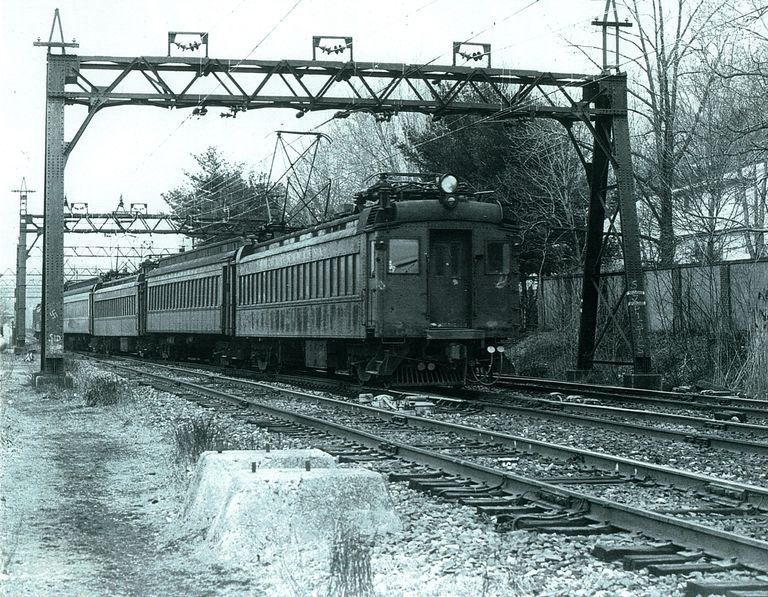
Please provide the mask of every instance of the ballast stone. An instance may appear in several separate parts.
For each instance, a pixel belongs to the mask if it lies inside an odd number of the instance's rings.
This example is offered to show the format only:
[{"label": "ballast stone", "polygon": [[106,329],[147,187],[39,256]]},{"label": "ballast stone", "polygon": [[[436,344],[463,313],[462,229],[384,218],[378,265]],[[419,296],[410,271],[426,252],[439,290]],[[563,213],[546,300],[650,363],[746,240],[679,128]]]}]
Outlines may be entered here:
[{"label": "ballast stone", "polygon": [[308,461],[310,468],[336,468],[336,462],[333,456],[318,449],[266,450],[231,450],[219,452],[208,451],[201,453],[188,492],[184,512],[185,525],[190,528],[200,530],[206,529],[214,519],[230,491],[235,479],[240,475],[251,475],[253,469],[305,469]]},{"label": "ballast stone", "polygon": [[207,540],[223,558],[269,563],[286,549],[299,549],[309,558],[320,557],[327,550],[335,535],[340,532],[368,537],[401,531],[401,523],[393,508],[383,477],[378,473],[364,469],[317,468],[309,471],[298,469],[262,469],[248,475],[239,473],[234,479],[228,495],[207,534]]}]

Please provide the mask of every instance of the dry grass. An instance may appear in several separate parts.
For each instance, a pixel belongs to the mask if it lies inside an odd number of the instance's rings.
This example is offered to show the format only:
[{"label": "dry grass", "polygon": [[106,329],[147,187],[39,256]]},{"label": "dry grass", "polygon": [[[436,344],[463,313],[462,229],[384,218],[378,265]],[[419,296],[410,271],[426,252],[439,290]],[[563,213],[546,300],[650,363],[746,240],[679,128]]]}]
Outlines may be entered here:
[{"label": "dry grass", "polygon": [[190,420],[176,423],[173,429],[173,437],[176,459],[180,464],[187,465],[194,464],[203,452],[223,450],[232,448],[225,427],[212,417],[197,417]]},{"label": "dry grass", "polygon": [[733,385],[752,396],[762,398],[768,397],[768,330],[765,323],[757,325],[750,337],[745,359],[734,380]]},{"label": "dry grass", "polygon": [[105,373],[98,373],[80,378],[82,380],[79,384],[81,387],[83,398],[86,406],[109,406],[128,403],[134,401],[134,395],[127,382],[117,376]]},{"label": "dry grass", "polygon": [[330,565],[330,576],[327,594],[330,597],[368,597],[374,594],[371,560],[374,541],[355,530],[341,525],[336,530],[332,541]]},{"label": "dry grass", "polygon": [[2,507],[2,516],[0,516],[0,574],[7,575],[19,544],[22,526],[22,520],[11,516],[8,508],[3,502]]}]

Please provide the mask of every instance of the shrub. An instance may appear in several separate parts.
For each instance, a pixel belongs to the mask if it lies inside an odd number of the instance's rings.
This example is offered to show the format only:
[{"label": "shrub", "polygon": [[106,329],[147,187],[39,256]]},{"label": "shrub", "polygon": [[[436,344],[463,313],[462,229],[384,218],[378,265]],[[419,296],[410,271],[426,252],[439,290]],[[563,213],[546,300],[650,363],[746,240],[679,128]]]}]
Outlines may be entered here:
[{"label": "shrub", "polygon": [[661,374],[665,382],[672,386],[692,384],[701,379],[710,379],[718,367],[714,360],[715,348],[706,336],[692,334],[658,333],[653,335],[651,344],[654,368]]},{"label": "shrub", "polygon": [[126,382],[115,376],[108,374],[99,373],[82,378],[83,397],[86,406],[105,406],[118,404],[126,402],[132,399],[133,395]]},{"label": "shrub", "polygon": [[553,332],[539,332],[531,334],[512,346],[506,353],[513,363],[516,375],[551,378],[564,377],[565,371],[573,367],[574,341],[568,338],[566,333]]}]

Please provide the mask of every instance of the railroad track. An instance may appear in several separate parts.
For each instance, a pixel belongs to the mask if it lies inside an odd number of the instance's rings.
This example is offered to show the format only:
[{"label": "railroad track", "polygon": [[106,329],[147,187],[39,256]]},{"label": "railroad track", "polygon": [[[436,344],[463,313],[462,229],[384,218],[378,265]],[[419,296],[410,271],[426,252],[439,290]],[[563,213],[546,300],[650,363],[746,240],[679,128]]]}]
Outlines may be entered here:
[{"label": "railroad track", "polygon": [[578,414],[601,415],[605,418],[610,417],[617,421],[638,420],[658,422],[702,429],[736,432],[755,438],[768,437],[768,425],[764,424],[742,422],[741,420],[732,420],[738,418],[735,410],[731,418],[704,417],[642,409],[636,409],[567,400],[557,397],[539,398],[517,394],[511,395],[504,395],[486,392],[478,395],[484,406],[490,408],[515,408],[523,405],[536,410],[560,411]]},{"label": "railroad track", "polygon": [[[571,423],[620,431],[702,446],[744,453],[768,455],[768,426],[741,423],[644,411],[561,402],[554,400],[517,397],[499,399],[494,395],[488,395],[486,399],[465,401],[467,406],[485,411],[506,414],[514,413],[546,420]],[[744,437],[730,437],[708,433],[698,433],[692,429],[698,429],[710,432],[736,432]],[[665,426],[654,426],[626,420],[661,423]]]},{"label": "railroad track", "polygon": [[521,377],[504,375],[497,378],[496,386],[521,391],[572,394],[601,399],[608,403],[627,402],[634,402],[651,406],[676,408],[692,410],[712,411],[718,409],[730,410],[761,418],[768,419],[768,401],[742,397],[731,394],[716,393],[712,394],[684,393],[600,385]]},{"label": "railroad track", "polygon": [[[164,365],[152,373],[145,364],[141,369],[113,362],[106,362],[120,371],[196,401],[223,403],[242,409],[242,419],[279,430],[311,429],[320,431],[302,431],[321,449],[326,435],[342,437],[350,458],[400,458],[433,470],[403,473],[415,487],[472,505],[504,524],[546,532],[579,533],[610,533],[623,528],[672,541],[674,554],[650,552],[661,571],[722,570],[737,565],[709,558],[735,558],[740,564],[763,570],[768,569],[768,489],[757,487],[622,458],[396,412],[392,412],[258,382],[226,378],[215,374]],[[529,465],[533,454],[543,467]],[[630,504],[605,497],[617,494]],[[750,535],[731,531],[727,527],[749,531]],[[655,503],[655,511],[649,511],[648,503]],[[172,373],[187,379],[171,379]],[[415,442],[413,429],[420,429]]]}]

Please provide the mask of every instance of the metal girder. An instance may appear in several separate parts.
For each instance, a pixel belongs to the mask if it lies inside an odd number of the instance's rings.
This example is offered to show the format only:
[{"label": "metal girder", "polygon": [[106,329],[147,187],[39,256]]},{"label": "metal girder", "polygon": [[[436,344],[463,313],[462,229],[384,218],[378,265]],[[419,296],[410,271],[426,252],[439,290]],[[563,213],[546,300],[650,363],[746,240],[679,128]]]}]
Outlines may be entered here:
[{"label": "metal girder", "polygon": [[[151,214],[119,212],[109,213],[69,213],[63,215],[62,228],[64,233],[83,234],[93,233],[110,234],[177,234],[200,238],[209,238],[227,235],[234,236],[242,236],[258,233],[266,224],[265,220],[240,218],[223,221],[219,218],[190,218],[182,220],[166,214]],[[27,214],[26,219],[26,232],[41,235],[45,229],[45,216]]]},{"label": "metal girder", "polygon": [[26,245],[26,232],[24,231],[23,220],[26,211],[27,195],[25,193],[20,196],[21,205],[20,216],[20,226],[19,237],[17,245],[17,266],[15,292],[14,347],[19,350],[23,349],[26,343],[26,299],[27,301],[26,282],[27,278],[26,267],[27,252]]},{"label": "metal girder", "polygon": [[42,303],[44,308],[41,314],[41,370],[43,374],[56,375],[63,374],[63,285],[64,281],[63,254],[64,216],[63,210],[64,196],[64,171],[66,158],[64,132],[64,119],[65,101],[60,95],[77,70],[77,57],[63,54],[59,55],[48,53],[45,151],[44,242],[43,248],[44,256]]},{"label": "metal girder", "polygon": [[[600,339],[604,338],[605,328],[596,342],[596,333],[601,295],[601,268],[607,243],[616,233],[614,224],[617,214],[621,224],[621,246],[624,264],[625,288],[615,305],[608,307],[608,326],[616,323],[616,315],[621,303],[625,302],[629,323],[628,335],[619,329],[620,334],[628,340],[633,358],[632,362],[635,374],[646,375],[651,373],[651,359],[646,300],[640,248],[640,235],[634,196],[634,181],[626,107],[626,78],[611,76],[595,83],[600,89],[598,104],[608,105],[619,111],[616,115],[596,118],[593,128],[594,132],[593,161],[588,170],[590,186],[590,206],[587,230],[577,366],[578,370],[587,371],[597,362],[596,353]],[[608,227],[605,226],[609,165],[613,168],[616,192],[616,206]]]},{"label": "metal girder", "polygon": [[[128,105],[155,106],[165,108],[223,107],[238,111],[278,107],[296,109],[299,114],[317,110],[359,111],[377,113],[418,112],[440,117],[451,114],[473,114],[495,118],[546,117],[562,120],[581,120],[614,111],[591,107],[592,98],[586,97],[575,104],[562,95],[562,90],[569,87],[583,88],[596,78],[590,75],[472,67],[391,63],[288,60],[231,60],[210,58],[79,56],[68,77],[69,87],[51,95],[70,104],[87,106],[88,114],[66,150],[70,152],[97,111],[103,108]],[[535,102],[532,93],[535,89],[548,97],[547,103]],[[475,98],[472,102],[461,98],[468,92]]]},{"label": "metal girder", "polygon": [[164,247],[165,248],[127,246],[100,246],[89,245],[85,246],[64,246],[65,259],[69,257],[88,258],[111,258],[116,257],[128,259],[142,259],[149,256],[154,257],[175,255],[177,253],[176,249]]}]

